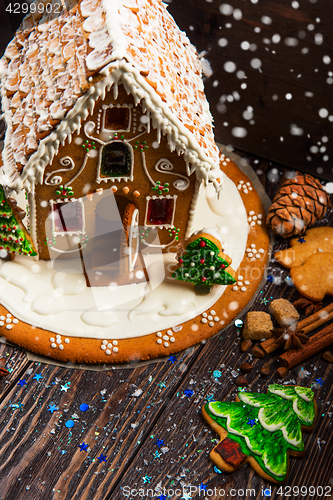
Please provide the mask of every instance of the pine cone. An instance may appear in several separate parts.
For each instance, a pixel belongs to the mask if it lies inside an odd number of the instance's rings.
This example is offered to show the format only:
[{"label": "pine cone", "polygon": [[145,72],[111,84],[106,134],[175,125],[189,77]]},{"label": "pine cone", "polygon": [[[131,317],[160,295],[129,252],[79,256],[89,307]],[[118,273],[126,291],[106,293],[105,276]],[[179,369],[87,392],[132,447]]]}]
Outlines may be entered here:
[{"label": "pine cone", "polygon": [[274,198],[267,217],[267,223],[275,234],[287,238],[294,236],[301,235],[318,220],[324,217],[327,207],[331,207],[330,199],[327,193],[323,188],[319,181],[310,175],[298,173],[295,177],[284,182]]}]

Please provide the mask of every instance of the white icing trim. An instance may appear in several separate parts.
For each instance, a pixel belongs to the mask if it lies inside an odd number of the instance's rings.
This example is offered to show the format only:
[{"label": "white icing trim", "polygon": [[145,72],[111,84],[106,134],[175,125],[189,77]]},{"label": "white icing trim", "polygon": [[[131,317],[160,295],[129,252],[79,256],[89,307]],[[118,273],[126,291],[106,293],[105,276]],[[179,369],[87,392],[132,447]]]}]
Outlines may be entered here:
[{"label": "white icing trim", "polygon": [[189,238],[193,232],[192,225],[194,221],[195,211],[196,211],[196,207],[199,197],[200,187],[203,181],[196,180],[195,190],[192,199],[189,211],[189,216],[186,230],[185,235],[185,239]]},{"label": "white icing trim", "polygon": [[[174,166],[169,160],[165,158],[160,158],[155,164],[155,170],[160,173],[169,175],[173,175],[179,177],[180,179],[177,179],[172,183],[175,188],[180,191],[183,191],[187,189],[190,183],[189,179],[185,176],[176,172],[172,172],[168,170],[173,170]],[[180,180],[185,178],[185,183],[183,180]],[[164,164],[164,168],[162,168],[163,166]]]},{"label": "white icing trim", "polygon": [[[312,419],[309,418],[304,418],[304,417],[300,412],[298,409],[298,399],[295,399],[293,402],[293,409],[296,414],[300,419],[301,420],[306,422],[310,424],[312,423]],[[306,417],[308,415],[304,416]]]},{"label": "white icing trim", "polygon": [[28,195],[29,217],[29,233],[32,240],[35,246],[37,252],[37,256],[39,255],[39,251],[37,233],[37,215],[35,193],[35,186],[33,186],[31,191]]},{"label": "white icing trim", "polygon": [[[111,182],[129,181],[133,181],[134,177],[134,154],[132,145],[126,140],[111,140],[107,142],[106,141],[105,145],[100,147],[99,153],[97,170],[96,181],[99,185],[102,181],[104,182],[113,181]],[[103,177],[100,176],[102,159],[103,148],[112,143],[120,143],[125,144],[129,148],[131,156],[131,171],[129,176],[109,177],[105,176]]]},{"label": "white icing trim", "polygon": [[260,407],[260,403],[259,402],[255,403],[252,402],[252,400],[242,393],[241,392],[238,396],[243,403],[244,401],[244,403],[254,407]]},{"label": "white icing trim", "polygon": [[[82,198],[78,198],[80,199],[75,199],[53,200],[49,200],[49,204],[51,205],[51,213],[52,229],[52,233],[56,236],[69,236],[85,234],[85,217],[84,204]],[[53,205],[56,204],[61,203],[68,204],[66,203],[71,203],[74,202],[78,202],[81,204],[82,216],[82,229],[78,231],[57,231],[55,227],[55,223]],[[73,251],[74,250],[68,250],[69,253]],[[67,250],[63,252],[67,252]]]},{"label": "white icing trim", "polygon": [[[104,133],[114,133],[129,132],[131,129],[132,115],[132,111],[133,105],[124,103],[120,104],[118,103],[114,105],[114,104],[110,103],[110,104],[102,106],[103,111],[101,132]],[[129,111],[129,118],[128,127],[125,129],[109,129],[105,128],[105,124],[106,112],[107,109],[111,109],[113,108],[127,108]]]},{"label": "white icing trim", "polygon": [[[129,260],[129,269],[131,273],[134,270],[135,264],[138,257],[139,245],[138,222],[139,224],[139,213],[138,209],[135,209],[132,216],[131,223],[129,230],[128,242],[129,254],[128,256]],[[133,236],[135,230],[135,226],[137,231],[136,238],[136,247],[134,255],[132,259],[132,251],[131,253],[132,248],[131,244]]]},{"label": "white icing trim", "polygon": [[[144,112],[149,110],[154,128],[157,129],[158,137],[163,133],[166,137],[171,151],[176,150],[179,155],[183,154],[188,170],[191,163],[190,174],[195,170],[198,178],[206,183],[212,181],[217,191],[223,187],[216,180],[218,176],[222,179],[221,175],[217,172],[218,160],[207,156],[203,148],[198,143],[194,136],[172,112],[146,81],[139,71],[123,59],[109,64],[99,72],[106,77],[90,88],[84,95],[77,99],[76,103],[59,125],[50,135],[40,141],[38,149],[29,159],[20,176],[16,169],[13,154],[9,144],[9,138],[12,134],[7,132],[3,157],[5,175],[1,183],[19,192],[24,186],[29,192],[33,183],[42,183],[45,167],[52,162],[60,147],[67,140],[71,143],[73,132],[79,133],[82,122],[93,112],[97,99],[104,100],[107,93],[113,85],[114,95],[117,96],[118,84],[120,80],[124,85],[127,92],[133,95],[136,106],[140,101]],[[5,112],[8,116],[6,123],[11,124],[8,100],[4,95],[3,88],[3,104]],[[106,7],[107,17],[113,8]],[[102,1],[108,4],[114,5],[117,3]],[[121,44],[119,43],[116,48],[116,53]],[[12,130],[12,126],[8,125],[9,131]]]},{"label": "white icing trim", "polygon": [[141,151],[141,155],[143,167],[146,175],[149,180],[153,186],[155,186],[155,182],[154,181],[150,175],[147,168],[145,157],[144,151]]},{"label": "white icing trim", "polygon": [[[168,195],[164,196],[146,196],[146,204],[145,219],[144,226],[147,228],[156,228],[161,229],[163,228],[170,229],[174,227],[174,221],[176,205],[177,195]],[[172,197],[174,201],[173,206],[173,211],[171,221],[169,224],[159,224],[161,225],[148,224],[147,218],[149,201],[151,200],[160,199],[172,199]]]},{"label": "white icing trim", "polygon": [[[47,185],[56,186],[61,185],[62,181],[62,177],[60,176],[55,175],[60,172],[67,172],[72,170],[75,168],[75,164],[73,160],[73,159],[68,156],[65,156],[59,160],[59,162],[62,166],[66,166],[69,165],[69,168],[64,168],[49,172],[45,177],[44,180],[44,184]],[[48,181],[51,176],[52,180]]]},{"label": "white icing trim", "polygon": [[287,442],[296,447],[300,447],[303,444],[302,439],[302,437],[300,441],[298,441],[295,439],[290,439],[287,432],[286,427],[283,423],[284,422],[280,422],[278,425],[272,424],[273,425],[268,425],[265,421],[263,415],[265,408],[261,408],[258,413],[258,418],[261,424],[264,428],[265,429],[270,432],[274,432],[278,430],[281,430],[284,438]]}]

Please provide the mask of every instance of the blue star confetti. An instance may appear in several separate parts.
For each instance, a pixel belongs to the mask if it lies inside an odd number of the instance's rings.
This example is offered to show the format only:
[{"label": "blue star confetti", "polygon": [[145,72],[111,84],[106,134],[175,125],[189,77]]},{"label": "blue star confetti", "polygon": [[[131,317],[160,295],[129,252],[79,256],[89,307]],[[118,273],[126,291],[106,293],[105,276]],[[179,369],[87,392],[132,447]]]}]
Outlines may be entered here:
[{"label": "blue star confetti", "polygon": [[253,419],[254,420],[250,419],[248,419],[250,420],[246,423],[251,426],[251,429],[255,424],[256,426],[256,421]]},{"label": "blue star confetti", "polygon": [[102,454],[98,457],[97,458],[101,463],[102,461],[106,462],[107,458],[107,456]]},{"label": "blue star confetti", "polygon": [[167,497],[164,495],[160,495],[158,498],[157,496],[158,500],[167,500]]},{"label": "blue star confetti", "polygon": [[293,286],[293,281],[291,277],[289,276],[287,276],[284,280],[285,283],[289,286]]},{"label": "blue star confetti", "polygon": [[53,412],[59,409],[56,405],[49,405],[49,408],[46,410],[49,411],[53,414]]},{"label": "blue star confetti", "polygon": [[89,446],[83,442],[81,445],[79,445],[80,450],[83,451],[87,451]]},{"label": "blue star confetti", "polygon": [[177,360],[177,358],[175,356],[171,355],[170,357],[169,355],[169,360],[172,364],[176,362]]},{"label": "blue star confetti", "polygon": [[317,379],[316,378],[316,383],[321,386],[325,383],[324,382],[321,377]]},{"label": "blue star confetti", "polygon": [[301,244],[305,242],[306,242],[305,238],[300,237],[300,238],[297,239],[297,241],[301,243]]},{"label": "blue star confetti", "polygon": [[69,388],[70,382],[67,383],[63,385],[61,385],[61,391],[67,392],[67,391]]},{"label": "blue star confetti", "polygon": [[142,478],[144,484],[149,483],[151,482],[152,478],[153,477],[151,477],[147,475],[143,477]]},{"label": "blue star confetti", "polygon": [[33,380],[37,380],[38,381],[44,377],[40,374],[38,374],[36,373],[33,378]]},{"label": "blue star confetti", "polygon": [[26,381],[24,380],[26,379],[21,379],[19,380],[17,385],[21,385],[19,386],[24,387],[24,385],[27,385]]},{"label": "blue star confetti", "polygon": [[164,446],[164,439],[159,440],[158,438],[155,444],[159,447],[157,448],[161,448],[161,446]]},{"label": "blue star confetti", "polygon": [[85,403],[84,403],[80,405],[79,409],[83,412],[87,411],[89,409],[89,405]]},{"label": "blue star confetti", "polygon": [[185,390],[184,391],[184,395],[188,397],[191,397],[193,394],[194,393],[193,390],[187,389]]},{"label": "blue star confetti", "polygon": [[268,276],[267,276],[266,280],[271,283],[275,282],[274,281],[274,276],[270,275]]},{"label": "blue star confetti", "polygon": [[201,482],[200,486],[199,487],[199,491],[203,490],[206,491],[207,491],[207,485],[206,485]]},{"label": "blue star confetti", "polygon": [[263,492],[264,497],[271,497],[271,493],[272,493],[270,488],[266,488]]}]

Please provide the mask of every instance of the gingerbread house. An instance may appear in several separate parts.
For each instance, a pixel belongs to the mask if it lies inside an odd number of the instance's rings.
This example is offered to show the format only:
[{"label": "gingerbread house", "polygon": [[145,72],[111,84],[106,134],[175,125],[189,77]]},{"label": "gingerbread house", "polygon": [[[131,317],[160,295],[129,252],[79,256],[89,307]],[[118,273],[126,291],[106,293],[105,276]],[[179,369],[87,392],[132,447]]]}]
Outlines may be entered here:
[{"label": "gingerbread house", "polygon": [[199,59],[193,46],[177,26],[160,0],[73,0],[63,3],[47,0],[43,12],[29,13],[8,46],[1,62],[2,106],[7,127],[5,139],[1,182],[8,197],[25,189],[28,205],[27,215],[24,221],[39,258],[70,257],[85,252],[85,267],[100,273],[102,269],[112,272],[119,264],[124,273],[132,273],[140,263],[140,247],[153,251],[157,248],[164,252],[191,234],[191,218],[195,210],[199,187],[203,183],[213,183],[217,190],[221,187],[222,174],[219,168],[219,151],[214,141],[211,116],[204,92]]}]

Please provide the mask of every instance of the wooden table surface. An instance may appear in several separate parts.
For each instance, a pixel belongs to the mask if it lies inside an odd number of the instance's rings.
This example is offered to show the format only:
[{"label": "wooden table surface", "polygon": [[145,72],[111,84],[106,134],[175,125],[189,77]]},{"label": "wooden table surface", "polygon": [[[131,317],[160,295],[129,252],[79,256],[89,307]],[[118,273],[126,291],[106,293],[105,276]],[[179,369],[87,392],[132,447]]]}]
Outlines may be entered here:
[{"label": "wooden table surface", "polygon": [[[238,369],[241,362],[249,361],[248,353],[240,353],[240,338],[236,328],[233,324],[212,339],[172,358],[135,368],[110,369],[99,372],[65,368],[28,361],[25,353],[19,349],[2,344],[0,348],[0,356],[5,357],[10,374],[1,381],[1,407],[0,444],[2,458],[0,466],[0,500],[131,499],[139,498],[140,491],[129,494],[129,490],[149,489],[144,498],[174,499],[179,498],[204,498],[195,488],[201,485],[212,493],[210,499],[229,498],[320,499],[321,489],[313,496],[296,494],[298,490],[291,491],[289,496],[279,494],[279,488],[272,486],[270,495],[269,484],[261,479],[248,465],[233,474],[218,473],[209,458],[209,453],[215,445],[217,437],[201,417],[201,408],[207,400],[234,400],[237,390],[232,372]],[[304,434],[307,450],[306,458],[290,460],[289,487],[328,486],[323,492],[328,499],[333,491],[333,385],[333,367],[318,354],[289,372],[285,382],[313,387],[319,408],[317,426],[312,434]],[[267,273],[282,278],[280,285],[267,281],[251,309],[267,311],[269,300],[282,297],[294,300],[299,296],[296,290],[285,282],[288,272],[275,263],[270,263]],[[274,372],[278,366],[276,352],[263,359],[254,359],[255,369],[248,376],[250,390],[266,392],[268,384],[280,381]],[[249,158],[271,198],[279,186],[286,169],[254,157]],[[268,361],[272,365],[272,376],[265,378],[259,375],[259,368]],[[322,223],[332,225],[333,216],[331,211]],[[274,250],[286,246],[286,242],[275,240]],[[214,378],[214,369],[222,372],[221,378]],[[193,487],[188,497],[178,490],[189,491]],[[155,487],[162,488],[154,494]]]}]

